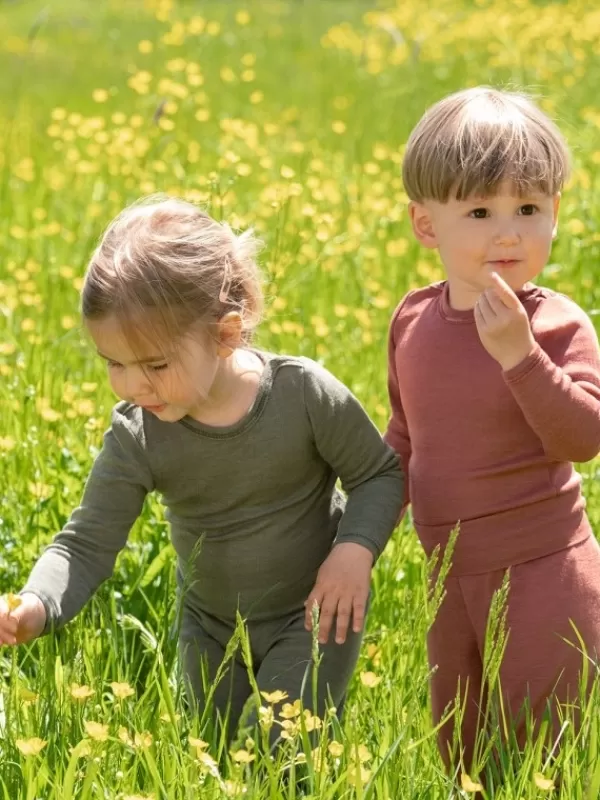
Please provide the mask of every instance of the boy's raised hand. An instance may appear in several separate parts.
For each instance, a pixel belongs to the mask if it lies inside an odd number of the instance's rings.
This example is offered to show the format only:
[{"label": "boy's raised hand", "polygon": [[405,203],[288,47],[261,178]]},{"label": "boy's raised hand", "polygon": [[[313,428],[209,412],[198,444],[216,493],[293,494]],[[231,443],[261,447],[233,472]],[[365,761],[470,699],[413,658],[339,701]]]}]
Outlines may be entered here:
[{"label": "boy's raised hand", "polygon": [[517,296],[507,283],[496,273],[491,273],[492,285],[480,295],[474,309],[475,320],[480,339],[485,349],[499,364],[505,372],[516,366],[530,354],[535,344],[528,316]]},{"label": "boy's raised hand", "polygon": [[25,643],[35,638],[41,634],[45,626],[46,620],[46,612],[43,604],[37,596],[30,593],[26,593],[20,596],[10,595],[0,597],[0,645],[15,645]]},{"label": "boy's raised hand", "polygon": [[319,642],[324,645],[328,641],[334,618],[336,619],[335,643],[344,644],[351,619],[353,632],[357,633],[361,631],[364,623],[367,602],[369,593],[373,556],[367,548],[359,544],[350,542],[343,542],[335,546],[319,570],[314,588],[305,602],[305,628],[312,631],[312,611],[315,601],[319,608]]}]

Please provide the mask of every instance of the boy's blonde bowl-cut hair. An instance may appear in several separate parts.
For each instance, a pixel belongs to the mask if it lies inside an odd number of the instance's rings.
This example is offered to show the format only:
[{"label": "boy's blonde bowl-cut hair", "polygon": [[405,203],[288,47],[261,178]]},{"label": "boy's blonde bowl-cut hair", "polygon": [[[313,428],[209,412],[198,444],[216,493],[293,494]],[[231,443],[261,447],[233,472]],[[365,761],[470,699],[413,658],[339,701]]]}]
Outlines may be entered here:
[{"label": "boy's blonde bowl-cut hair", "polygon": [[444,203],[451,199],[464,200],[469,197],[494,194],[503,181],[510,180],[519,196],[534,190],[551,196],[560,191],[568,178],[570,166],[568,148],[558,128],[525,94],[502,91],[486,87],[478,87],[455,93],[439,101],[426,112],[412,132],[407,143],[403,164],[403,181],[406,193],[412,201],[421,202],[432,200]]}]

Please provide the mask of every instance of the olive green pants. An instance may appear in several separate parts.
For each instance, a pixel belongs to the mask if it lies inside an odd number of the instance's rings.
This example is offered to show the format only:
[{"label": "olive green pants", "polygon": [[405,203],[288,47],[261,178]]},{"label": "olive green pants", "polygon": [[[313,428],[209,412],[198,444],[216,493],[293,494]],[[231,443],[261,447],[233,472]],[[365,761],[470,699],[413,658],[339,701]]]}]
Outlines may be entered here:
[{"label": "olive green pants", "polygon": [[[347,687],[357,662],[363,635],[349,632],[344,644],[336,644],[333,639],[334,627],[327,645],[319,645],[320,662],[317,673],[316,709],[313,702],[313,677],[312,634],[304,628],[304,610],[292,616],[260,622],[246,622],[246,628],[250,646],[253,672],[260,691],[270,693],[279,690],[287,694],[286,703],[301,699],[305,707],[321,718],[329,704],[333,705],[341,715]],[[179,641],[182,663],[189,699],[200,714],[204,712],[208,698],[222,725],[226,723],[229,740],[235,735],[244,706],[253,693],[240,645],[223,668],[221,679],[215,687],[215,678],[224,660],[226,649],[234,634],[235,626],[202,612],[192,611],[184,606]],[[282,726],[275,724],[271,731],[271,740],[276,741]],[[256,723],[257,719],[255,709],[248,718],[248,724]],[[275,717],[282,708],[280,704],[275,706]]]}]

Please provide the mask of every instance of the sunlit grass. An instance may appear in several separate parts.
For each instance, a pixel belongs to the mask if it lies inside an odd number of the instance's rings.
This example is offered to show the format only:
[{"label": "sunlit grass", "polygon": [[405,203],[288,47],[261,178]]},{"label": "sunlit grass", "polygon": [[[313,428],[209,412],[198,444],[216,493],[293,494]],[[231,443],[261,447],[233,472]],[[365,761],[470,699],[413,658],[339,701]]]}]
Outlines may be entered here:
[{"label": "sunlit grass", "polygon": [[[574,297],[596,320],[600,294],[596,273],[600,255],[598,184],[600,109],[597,99],[599,12],[582,0],[568,3],[435,1],[426,5],[409,0],[383,11],[355,3],[258,3],[245,6],[159,2],[42,4],[37,1],[3,6],[0,21],[0,475],[0,592],[17,591],[37,555],[77,502],[113,402],[101,366],[78,325],[78,292],[86,260],[103,226],[123,205],[144,193],[167,190],[198,202],[235,227],[254,227],[263,238],[267,312],[257,340],[262,347],[319,358],[354,390],[382,429],[386,421],[386,333],[392,310],[406,290],[443,277],[435,256],[419,250],[411,238],[400,172],[403,142],[426,106],[450,90],[478,83],[530,88],[562,126],[574,151],[574,177],[563,198],[561,229],[542,282]],[[553,759],[539,741],[519,756],[501,747],[494,761],[484,740],[475,771],[444,775],[428,710],[425,638],[435,603],[426,605],[428,570],[407,521],[377,565],[366,641],[342,722],[307,717],[264,696],[261,730],[227,748],[218,733],[187,715],[177,670],[173,562],[161,508],[152,498],[117,564],[114,578],[75,622],[57,636],[0,655],[0,797],[4,800],[43,800],[220,797],[336,799],[447,798],[485,786],[489,797],[596,799],[600,793],[599,740],[600,700],[593,694],[579,735],[567,721]],[[265,758],[261,740],[267,726],[284,724],[290,736],[274,761]],[[600,502],[596,463],[583,468],[590,517],[598,530]]]}]

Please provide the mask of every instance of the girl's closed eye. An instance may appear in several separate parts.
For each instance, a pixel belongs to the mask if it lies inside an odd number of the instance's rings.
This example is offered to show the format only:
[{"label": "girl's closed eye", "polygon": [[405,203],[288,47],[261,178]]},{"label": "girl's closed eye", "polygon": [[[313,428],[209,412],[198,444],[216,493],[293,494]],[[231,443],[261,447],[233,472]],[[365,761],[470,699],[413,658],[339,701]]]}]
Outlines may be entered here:
[{"label": "girl's closed eye", "polygon": [[163,371],[169,367],[169,363],[162,363],[164,364],[153,365],[149,365],[148,368],[150,371],[157,372]]}]

